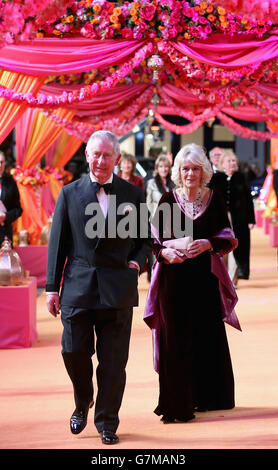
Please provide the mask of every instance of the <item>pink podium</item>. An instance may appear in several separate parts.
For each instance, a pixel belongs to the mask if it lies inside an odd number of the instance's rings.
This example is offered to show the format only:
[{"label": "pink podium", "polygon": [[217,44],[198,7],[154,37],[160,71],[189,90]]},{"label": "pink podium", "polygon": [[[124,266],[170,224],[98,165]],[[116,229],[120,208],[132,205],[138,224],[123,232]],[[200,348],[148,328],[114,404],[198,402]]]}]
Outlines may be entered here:
[{"label": "pink podium", "polygon": [[255,214],[256,226],[258,227],[262,227],[263,223],[263,220],[262,215],[265,210],[266,209],[259,209],[255,208]]},{"label": "pink podium", "polygon": [[275,224],[271,223],[269,229],[270,241],[270,245],[273,247],[278,247],[278,225],[273,225]]},{"label": "pink podium", "polygon": [[21,259],[23,267],[25,271],[29,271],[30,275],[37,278],[37,287],[44,287],[46,283],[46,273],[47,261],[48,245],[29,245],[27,246],[18,246],[13,249],[19,254]]},{"label": "pink podium", "polygon": [[272,220],[271,217],[263,217],[263,229],[265,234],[269,234],[269,230],[271,223]]},{"label": "pink podium", "polygon": [[0,349],[14,349],[31,347],[37,338],[36,321],[36,306],[37,284],[36,278],[26,278],[23,285],[17,286],[0,286]]}]

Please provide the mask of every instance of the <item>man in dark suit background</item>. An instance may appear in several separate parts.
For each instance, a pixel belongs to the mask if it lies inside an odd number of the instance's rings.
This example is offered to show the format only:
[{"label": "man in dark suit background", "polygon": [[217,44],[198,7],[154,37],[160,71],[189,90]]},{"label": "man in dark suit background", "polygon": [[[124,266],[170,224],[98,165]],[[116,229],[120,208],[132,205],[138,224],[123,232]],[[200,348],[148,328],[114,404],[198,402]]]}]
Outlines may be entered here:
[{"label": "man in dark suit background", "polygon": [[20,198],[16,182],[11,175],[5,173],[5,162],[6,162],[4,153],[0,151],[0,247],[6,236],[12,243],[13,239],[12,223],[22,214],[22,209],[20,203]]},{"label": "man in dark suit background", "polygon": [[[104,444],[115,444],[119,440],[116,433],[119,423],[118,415],[124,391],[126,378],[125,369],[128,357],[133,307],[138,305],[138,273],[142,272],[148,254],[151,249],[151,239],[149,234],[148,219],[146,217],[147,233],[146,238],[140,238],[140,208],[145,199],[141,188],[129,184],[112,173],[121,156],[118,138],[108,131],[99,131],[91,135],[86,147],[86,156],[90,170],[90,174],[64,187],[58,197],[54,214],[48,252],[47,279],[46,289],[48,310],[55,316],[59,313],[60,306],[63,326],[62,345],[62,353],[65,365],[73,385],[76,408],[70,420],[71,433],[77,434],[83,430],[87,423],[88,412],[93,403],[92,366],[92,356],[96,350],[98,362],[96,374],[98,390],[95,406],[94,422]],[[132,209],[138,223],[136,236],[119,237],[118,232],[109,233],[108,221],[113,220],[119,225]],[[96,219],[101,231],[94,231]],[[95,212],[99,213],[100,207],[102,217],[94,218]],[[58,294],[63,276],[61,295]],[[97,184],[106,185],[99,188]]]}]

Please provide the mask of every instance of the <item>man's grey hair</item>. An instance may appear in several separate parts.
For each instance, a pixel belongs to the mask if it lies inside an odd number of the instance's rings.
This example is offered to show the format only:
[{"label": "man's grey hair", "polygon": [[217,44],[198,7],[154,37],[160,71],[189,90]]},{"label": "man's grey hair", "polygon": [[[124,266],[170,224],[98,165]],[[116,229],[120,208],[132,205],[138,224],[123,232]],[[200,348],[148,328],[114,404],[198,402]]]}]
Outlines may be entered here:
[{"label": "man's grey hair", "polygon": [[117,136],[111,132],[106,130],[101,130],[94,132],[90,137],[86,146],[86,151],[89,153],[91,147],[94,140],[98,139],[103,140],[107,140],[112,143],[116,155],[120,155],[120,145]]}]

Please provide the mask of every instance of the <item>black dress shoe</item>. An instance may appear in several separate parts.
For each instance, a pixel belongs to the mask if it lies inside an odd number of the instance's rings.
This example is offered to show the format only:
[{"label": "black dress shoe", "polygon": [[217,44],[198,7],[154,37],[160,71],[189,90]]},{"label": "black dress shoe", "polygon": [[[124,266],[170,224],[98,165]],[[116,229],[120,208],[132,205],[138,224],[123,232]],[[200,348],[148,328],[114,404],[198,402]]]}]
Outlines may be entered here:
[{"label": "black dress shoe", "polygon": [[102,443],[105,444],[111,445],[113,444],[117,444],[119,441],[119,439],[117,435],[112,431],[107,430],[103,430],[100,434],[101,435]]},{"label": "black dress shoe", "polygon": [[161,419],[161,421],[165,424],[169,423],[173,423],[175,422],[175,418],[165,415],[163,415]]},{"label": "black dress shoe", "polygon": [[70,428],[72,433],[74,434],[78,434],[83,431],[87,424],[88,409],[84,410],[79,410],[75,409],[70,419]]}]

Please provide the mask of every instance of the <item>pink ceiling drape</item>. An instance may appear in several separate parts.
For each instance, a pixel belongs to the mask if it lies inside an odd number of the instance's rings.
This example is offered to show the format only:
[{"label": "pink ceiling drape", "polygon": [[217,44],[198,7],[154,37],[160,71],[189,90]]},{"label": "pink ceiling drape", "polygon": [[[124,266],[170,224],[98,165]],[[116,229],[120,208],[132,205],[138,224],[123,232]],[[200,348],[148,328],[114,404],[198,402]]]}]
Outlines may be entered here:
[{"label": "pink ceiling drape", "polygon": [[[12,70],[33,75],[58,75],[64,73],[72,73],[88,71],[92,69],[107,67],[121,63],[145,45],[146,41],[118,39],[105,40],[101,41],[82,38],[72,39],[43,38],[23,42],[19,44],[7,46],[0,51],[0,67],[7,70]],[[278,55],[278,35],[274,34],[267,38],[252,40],[247,40],[241,36],[227,36],[216,33],[204,41],[191,43],[187,41],[169,41],[169,43],[183,54],[201,62],[223,67],[235,67],[268,60]]]}]

